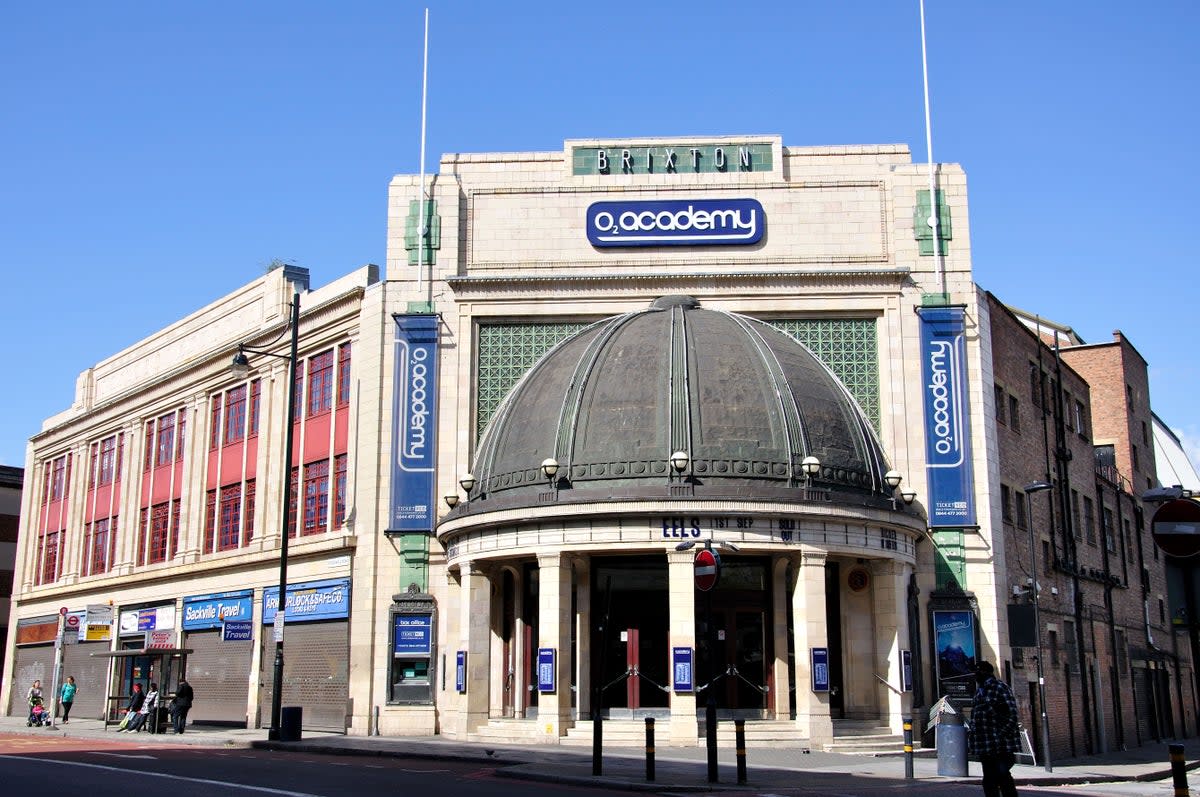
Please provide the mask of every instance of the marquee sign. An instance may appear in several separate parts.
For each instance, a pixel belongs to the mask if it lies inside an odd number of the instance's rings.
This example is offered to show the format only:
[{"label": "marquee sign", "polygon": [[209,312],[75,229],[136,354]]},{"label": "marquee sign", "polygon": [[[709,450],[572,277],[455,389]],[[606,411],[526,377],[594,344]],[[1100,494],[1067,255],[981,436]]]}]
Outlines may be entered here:
[{"label": "marquee sign", "polygon": [[437,386],[438,315],[406,315],[396,317],[394,418],[393,439],[392,504],[389,530],[431,532],[434,524],[434,481]]},{"label": "marquee sign", "polygon": [[756,199],[715,199],[596,202],[587,208],[586,225],[588,241],[597,247],[750,245],[761,241],[765,220],[762,206]]},{"label": "marquee sign", "polygon": [[929,527],[958,527],[975,525],[968,403],[966,391],[967,381],[964,312],[963,307],[922,307],[917,310],[921,324],[922,391],[924,396],[927,476],[929,488]]}]

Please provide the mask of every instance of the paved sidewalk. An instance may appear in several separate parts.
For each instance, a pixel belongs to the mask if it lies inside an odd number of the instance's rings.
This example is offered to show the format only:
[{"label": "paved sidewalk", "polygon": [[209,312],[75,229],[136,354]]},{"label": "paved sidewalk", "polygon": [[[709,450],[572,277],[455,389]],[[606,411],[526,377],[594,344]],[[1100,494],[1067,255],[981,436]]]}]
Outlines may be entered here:
[{"label": "paved sidewalk", "polygon": [[[0,717],[0,733],[16,733],[73,739],[107,739],[146,746],[192,745],[263,749],[316,754],[417,757],[431,759],[473,761],[495,768],[497,776],[651,791],[707,791],[715,789],[767,789],[794,785],[801,777],[806,785],[849,786],[857,779],[903,783],[904,756],[865,756],[804,751],[798,747],[775,746],[747,751],[747,784],[737,784],[734,750],[722,748],[718,755],[718,784],[707,783],[707,755],[704,747],[657,747],[654,782],[647,782],[644,754],[640,748],[610,748],[604,752],[601,776],[592,776],[591,748],[550,745],[518,745],[498,746],[453,741],[438,737],[367,737],[305,732],[300,742],[268,742],[266,730],[190,726],[185,734],[117,734],[113,725],[106,730],[101,720],[77,719],[48,728],[26,727],[24,717]],[[1133,750],[1055,762],[1051,773],[1041,767],[1019,764],[1012,770],[1018,785],[1049,785],[1170,779],[1168,744],[1152,743]],[[938,776],[936,756],[914,757],[914,778],[920,781],[956,781],[964,778]],[[1200,767],[1200,739],[1182,740],[1189,769]],[[977,763],[970,762],[967,780],[977,781],[981,774]],[[1193,775],[1190,780],[1200,785],[1200,778]]]}]

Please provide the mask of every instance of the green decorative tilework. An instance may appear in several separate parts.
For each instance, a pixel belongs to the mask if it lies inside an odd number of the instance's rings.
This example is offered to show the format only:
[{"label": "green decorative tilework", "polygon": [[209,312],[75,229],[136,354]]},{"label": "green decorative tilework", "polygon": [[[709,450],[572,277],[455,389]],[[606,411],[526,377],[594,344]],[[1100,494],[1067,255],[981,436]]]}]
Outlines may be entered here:
[{"label": "green decorative tilework", "polygon": [[959,529],[935,529],[930,532],[934,542],[935,576],[936,588],[940,590],[956,586],[961,590],[966,590],[965,569],[966,561],[963,540],[963,531]]},{"label": "green decorative tilework", "polygon": [[[919,253],[923,256],[934,256],[933,232],[928,223],[928,219],[930,215],[930,191],[920,189],[917,193],[917,202],[914,214],[914,234],[919,246]],[[942,243],[941,248],[942,254],[946,254],[947,249],[946,243],[952,239],[952,230],[950,210],[946,203],[943,191],[939,190],[936,192],[939,214],[939,238]]]},{"label": "green decorative tilework", "polygon": [[722,144],[684,143],[667,146],[593,147],[579,147],[572,150],[572,175],[671,174],[770,172],[773,167],[773,149],[770,143]]},{"label": "green decorative tilework", "polygon": [[402,592],[407,590],[410,584],[417,584],[421,592],[428,592],[427,576],[428,558],[428,535],[422,532],[402,534],[399,538],[401,551],[400,564],[400,582],[397,586],[398,590]]},{"label": "green decorative tilework", "polygon": [[477,439],[481,434],[503,399],[524,374],[547,352],[561,341],[588,326],[591,322],[574,322],[522,323],[486,324],[479,327],[477,391]]},{"label": "green decorative tilework", "polygon": [[421,255],[426,266],[436,262],[436,250],[440,249],[440,235],[441,219],[437,214],[436,201],[432,200],[426,200],[426,216],[429,223],[423,248],[419,244],[420,217],[417,200],[410,200],[409,205],[409,211],[405,221],[405,248],[408,254],[408,265],[416,265],[418,256],[418,249],[422,248]]},{"label": "green decorative tilework", "polygon": [[774,319],[767,322],[795,338],[809,348],[815,356],[831,369],[854,397],[876,430],[880,431],[880,415],[878,353],[876,322],[872,319]]}]

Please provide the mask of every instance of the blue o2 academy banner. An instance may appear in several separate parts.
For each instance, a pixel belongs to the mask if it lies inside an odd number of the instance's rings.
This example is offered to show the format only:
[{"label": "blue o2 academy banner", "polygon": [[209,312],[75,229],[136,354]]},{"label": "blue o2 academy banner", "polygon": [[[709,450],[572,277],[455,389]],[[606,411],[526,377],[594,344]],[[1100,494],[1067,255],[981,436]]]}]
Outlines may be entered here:
[{"label": "blue o2 academy banner", "polygon": [[922,390],[924,399],[924,410],[930,527],[959,527],[976,525],[972,476],[964,330],[964,309],[960,307],[922,307],[917,310],[921,325]]},{"label": "blue o2 academy banner", "polygon": [[438,315],[406,315],[396,316],[394,422],[393,436],[392,503],[389,531],[431,531],[434,525],[434,480],[437,389]]}]

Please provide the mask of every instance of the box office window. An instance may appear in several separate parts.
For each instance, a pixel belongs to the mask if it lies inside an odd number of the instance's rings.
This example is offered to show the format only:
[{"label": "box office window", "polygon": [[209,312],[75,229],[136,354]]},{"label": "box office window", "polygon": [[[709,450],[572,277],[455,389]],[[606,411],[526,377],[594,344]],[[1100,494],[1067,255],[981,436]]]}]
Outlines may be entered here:
[{"label": "box office window", "polygon": [[431,703],[433,698],[432,687],[432,615],[427,613],[415,614],[392,613],[392,656],[390,678],[389,702],[411,704]]}]

